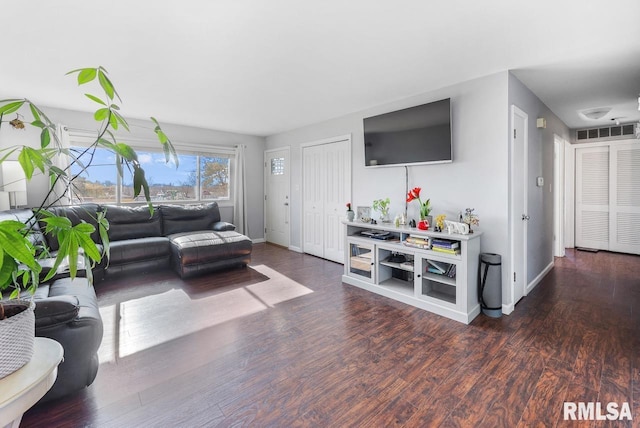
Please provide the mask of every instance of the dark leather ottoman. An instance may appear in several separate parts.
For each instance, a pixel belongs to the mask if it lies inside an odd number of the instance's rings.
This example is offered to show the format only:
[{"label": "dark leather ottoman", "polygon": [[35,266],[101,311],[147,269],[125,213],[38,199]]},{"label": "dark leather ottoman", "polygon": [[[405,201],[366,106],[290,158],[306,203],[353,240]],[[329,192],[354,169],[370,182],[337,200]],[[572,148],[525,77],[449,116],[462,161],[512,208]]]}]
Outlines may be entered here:
[{"label": "dark leather ottoman", "polygon": [[177,233],[168,236],[171,243],[172,257],[174,269],[183,279],[199,274],[230,267],[247,265],[251,261],[252,242],[249,238],[234,231],[216,231],[202,230],[204,231]]}]

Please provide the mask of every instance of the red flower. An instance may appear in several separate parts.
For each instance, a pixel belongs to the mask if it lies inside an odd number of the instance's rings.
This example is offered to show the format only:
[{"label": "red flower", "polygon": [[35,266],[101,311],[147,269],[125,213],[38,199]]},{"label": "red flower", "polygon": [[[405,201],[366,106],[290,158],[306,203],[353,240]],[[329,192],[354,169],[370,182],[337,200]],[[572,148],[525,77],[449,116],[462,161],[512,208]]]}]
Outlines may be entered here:
[{"label": "red flower", "polygon": [[416,187],[414,188],[408,192],[407,198],[407,202],[410,202],[416,199],[418,199],[420,202],[420,193],[421,189],[420,187]]},{"label": "red flower", "polygon": [[350,211],[351,209],[351,203],[349,202],[350,203],[346,203],[347,209],[348,210]]}]

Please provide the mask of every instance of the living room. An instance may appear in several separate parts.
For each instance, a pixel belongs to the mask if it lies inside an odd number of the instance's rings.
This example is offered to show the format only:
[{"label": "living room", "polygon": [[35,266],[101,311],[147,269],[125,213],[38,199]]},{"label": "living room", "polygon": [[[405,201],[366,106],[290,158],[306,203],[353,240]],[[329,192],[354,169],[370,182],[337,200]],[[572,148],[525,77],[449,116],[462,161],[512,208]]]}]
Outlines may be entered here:
[{"label": "living room", "polygon": [[[627,123],[638,122],[637,85],[623,96],[602,97],[616,75],[626,90],[635,77],[637,25],[632,22],[605,25],[619,45],[598,40],[588,29],[574,28],[568,37],[565,24],[579,18],[594,25],[612,6],[576,12],[569,2],[514,6],[498,2],[487,8],[465,5],[464,11],[443,6],[430,16],[425,5],[389,6],[317,5],[313,13],[294,4],[195,5],[191,9],[162,3],[154,13],[119,4],[102,12],[70,2],[47,11],[32,4],[12,5],[5,16],[29,16],[65,49],[44,49],[46,71],[26,58],[42,36],[27,35],[25,22],[3,23],[25,42],[11,62],[15,69],[1,72],[0,99],[25,96],[40,104],[54,122],[63,125],[74,146],[97,125],[72,77],[63,74],[75,67],[105,65],[120,93],[131,129],[124,140],[147,151],[150,122],[141,117],[156,115],[180,154],[233,152],[243,145],[246,225],[241,231],[253,241],[252,261],[246,270],[226,270],[183,281],[171,272],[152,272],[105,281],[95,286],[106,331],[96,383],[70,397],[38,405],[24,416],[25,427],[61,423],[101,426],[232,425],[385,425],[393,421],[410,426],[423,424],[428,401],[416,391],[438,391],[438,400],[459,399],[462,404],[455,414],[439,401],[443,422],[488,424],[504,403],[487,399],[474,406],[471,398],[499,392],[474,376],[465,390],[452,391],[463,381],[445,370],[449,364],[469,376],[475,368],[497,382],[532,383],[503,422],[544,420],[541,411],[562,412],[547,401],[545,410],[525,409],[530,397],[543,401],[534,391],[541,374],[550,371],[575,389],[573,397],[557,392],[569,401],[587,401],[593,391],[618,402],[637,400],[636,362],[637,298],[629,272],[635,272],[636,255],[568,251],[568,258],[556,259],[555,140],[575,146],[575,130],[611,124],[612,118]],[[436,213],[455,220],[467,208],[473,208],[480,218],[481,252],[502,255],[502,318],[497,321],[480,315],[469,327],[341,284],[342,265],[304,254],[304,237],[302,148],[348,135],[351,165],[348,202],[358,207],[389,197],[391,218],[407,210],[408,218],[418,218],[418,205],[406,203],[408,189],[420,187]],[[453,162],[405,167],[365,166],[363,118],[450,98]],[[527,114],[527,237],[520,291],[513,283],[514,240],[512,132],[514,104]],[[264,152],[288,148],[291,188],[286,219],[290,235],[286,248],[273,246],[266,231]],[[192,327],[178,328],[180,316],[173,314],[145,333],[145,319],[138,320],[136,339],[125,344],[120,310],[141,311],[146,298],[167,309],[174,302]],[[565,282],[584,281],[585,297],[612,297],[598,285],[611,274],[606,265],[628,268],[613,280],[620,287],[606,307],[624,308],[610,320],[580,297],[574,307]],[[113,49],[89,48],[74,36],[92,34],[96,16],[115,27]],[[38,129],[16,130],[3,125],[0,129],[0,145],[39,144]],[[575,382],[578,363],[596,354],[601,357],[599,378]],[[47,194],[47,177],[37,175],[28,186],[26,207],[37,207]],[[152,37],[152,31],[130,35],[125,27],[142,25],[147,13],[171,31]],[[615,110],[595,121],[574,118],[577,110],[613,104]],[[218,200],[222,221],[237,223],[237,197]],[[628,369],[629,386],[614,393],[614,362]],[[625,327],[603,346],[592,337],[615,325],[614,320]],[[566,317],[575,317],[577,327],[590,330],[586,338],[557,326]],[[202,304],[214,301],[232,311],[198,316]],[[78,13],[63,30],[48,22],[51,16]],[[422,360],[410,355],[422,346],[446,357],[439,360],[431,353]],[[519,345],[544,349],[531,360],[517,350]],[[609,59],[610,67],[590,66],[593,55]],[[533,363],[531,377],[518,373],[517,364]],[[560,83],[576,93],[549,94]],[[396,373],[389,362],[378,365],[380,356],[405,367]],[[147,49],[158,62],[136,61]],[[638,9],[631,1],[620,1],[617,10]],[[375,52],[386,57],[386,64],[367,61]],[[461,21],[437,26],[431,16]],[[466,26],[473,30],[463,38],[450,35]],[[416,373],[429,366],[434,376],[421,379]],[[365,30],[373,25],[392,28],[373,34]],[[162,81],[151,79],[169,61]],[[321,22],[342,36],[331,39]],[[371,380],[355,372],[371,367]],[[471,352],[479,342],[484,360]],[[598,330],[587,319],[595,310]],[[532,34],[514,36],[520,25]],[[364,397],[375,397],[376,406],[364,404]],[[347,404],[328,402],[332,393]],[[602,88],[593,88],[591,78],[602,81]],[[349,381],[340,383],[332,367]],[[241,293],[248,304],[235,306]],[[178,350],[185,349],[194,356],[181,357]],[[172,401],[187,397],[171,411]],[[263,352],[283,357],[270,360]],[[630,12],[616,18],[629,21]],[[510,356],[515,367],[505,366]]]}]

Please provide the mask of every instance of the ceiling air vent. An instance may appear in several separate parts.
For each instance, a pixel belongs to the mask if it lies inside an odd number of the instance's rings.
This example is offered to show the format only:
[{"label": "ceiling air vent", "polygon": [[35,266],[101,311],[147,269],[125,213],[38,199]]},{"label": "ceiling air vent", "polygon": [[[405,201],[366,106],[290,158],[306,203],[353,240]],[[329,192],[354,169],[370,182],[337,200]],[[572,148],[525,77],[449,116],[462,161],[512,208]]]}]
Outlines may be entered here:
[{"label": "ceiling air vent", "polygon": [[599,139],[607,139],[631,136],[635,135],[635,124],[626,124],[622,125],[616,125],[608,127],[595,128],[576,130],[576,137],[577,141],[581,141]]}]

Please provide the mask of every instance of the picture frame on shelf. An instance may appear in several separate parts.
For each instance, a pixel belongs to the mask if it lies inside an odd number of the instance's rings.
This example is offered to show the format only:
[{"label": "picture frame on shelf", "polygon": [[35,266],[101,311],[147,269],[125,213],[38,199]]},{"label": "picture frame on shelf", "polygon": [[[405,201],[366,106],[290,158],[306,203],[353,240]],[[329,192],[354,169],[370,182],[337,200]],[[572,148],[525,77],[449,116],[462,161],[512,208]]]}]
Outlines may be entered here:
[{"label": "picture frame on shelf", "polygon": [[356,215],[356,219],[358,222],[369,223],[371,220],[371,207],[369,206],[358,206],[357,208]]}]

